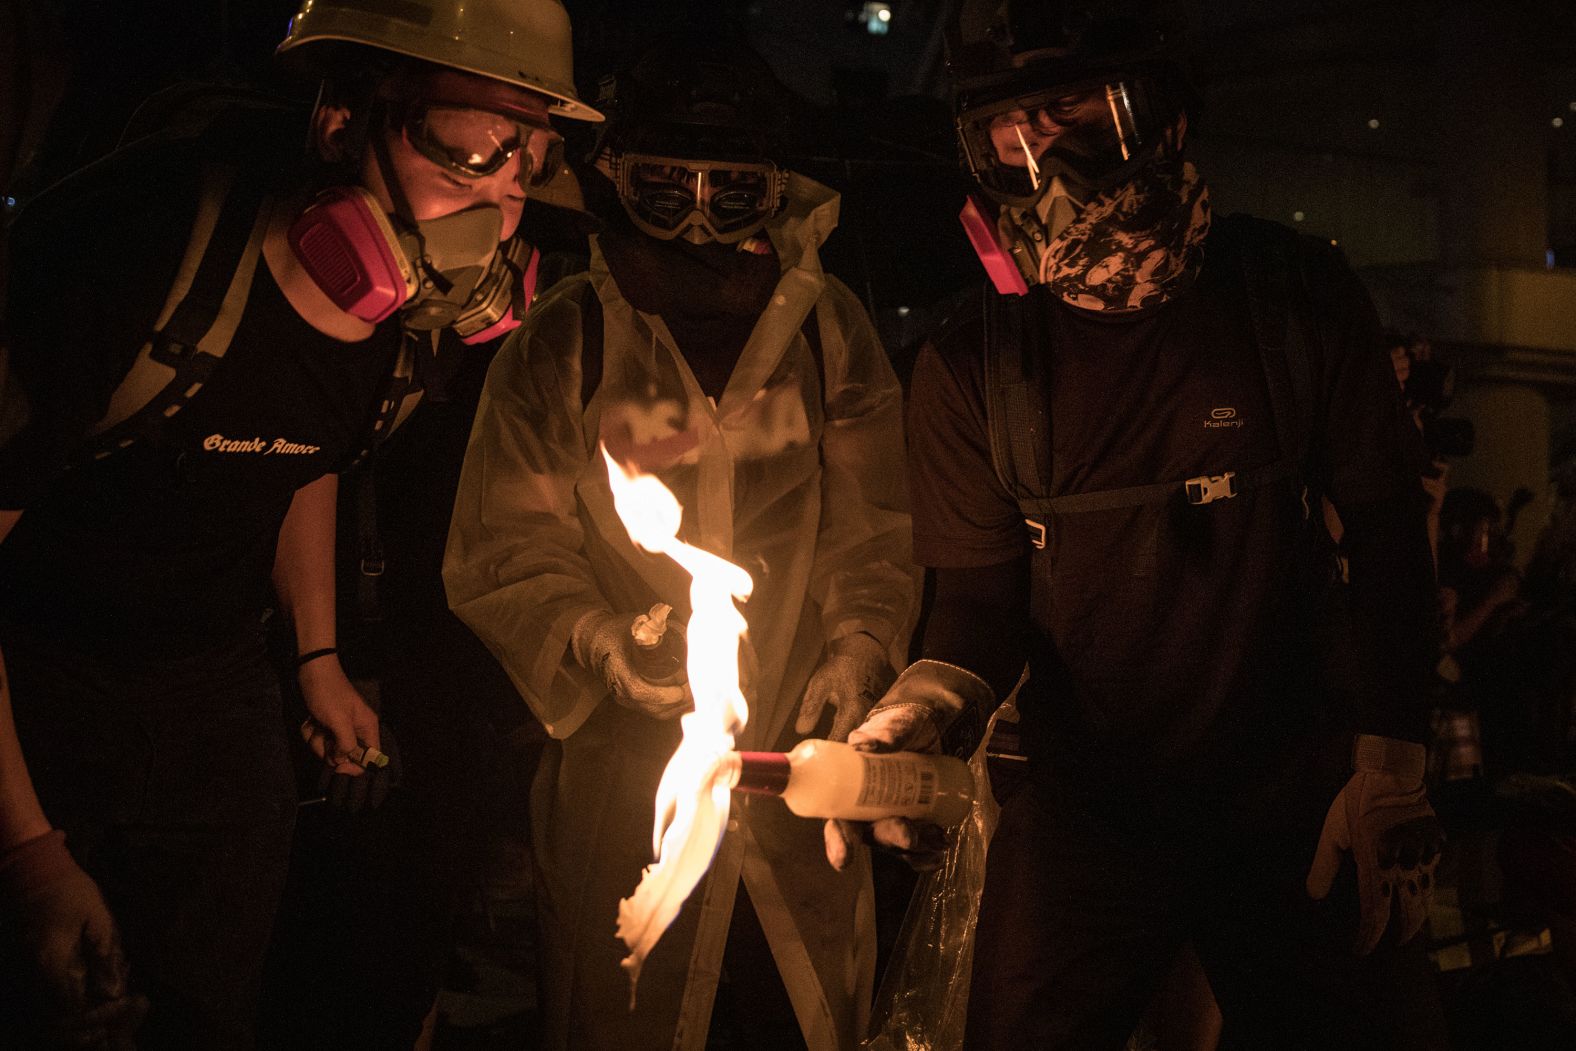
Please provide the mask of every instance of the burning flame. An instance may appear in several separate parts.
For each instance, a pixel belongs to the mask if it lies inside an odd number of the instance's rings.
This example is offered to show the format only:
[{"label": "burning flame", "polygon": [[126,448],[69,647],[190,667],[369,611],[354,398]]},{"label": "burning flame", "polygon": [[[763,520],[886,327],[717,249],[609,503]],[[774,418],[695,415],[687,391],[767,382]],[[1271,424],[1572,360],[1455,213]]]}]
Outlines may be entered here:
[{"label": "burning flame", "polygon": [[661,780],[656,797],[653,848],[658,860],[645,869],[635,893],[619,903],[617,934],[631,952],[622,964],[631,978],[631,1009],[642,963],[709,868],[726,827],[730,803],[730,772],[724,762],[734,748],[734,735],[746,725],[749,713],[739,683],[739,644],[747,625],[735,601],[748,599],[754,585],[748,573],[724,559],[676,539],[683,511],[672,493],[657,478],[620,465],[603,447],[615,508],[632,541],[643,550],[671,557],[691,575],[687,673],[696,708],[680,718],[683,737]]}]

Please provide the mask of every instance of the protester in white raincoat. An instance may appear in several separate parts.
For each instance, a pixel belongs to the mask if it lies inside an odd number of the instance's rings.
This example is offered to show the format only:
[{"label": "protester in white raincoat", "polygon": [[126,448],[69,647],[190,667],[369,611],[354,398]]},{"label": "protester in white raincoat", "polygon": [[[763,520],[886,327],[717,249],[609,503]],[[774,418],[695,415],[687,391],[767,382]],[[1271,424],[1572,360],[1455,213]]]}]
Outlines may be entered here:
[{"label": "protester in white raincoat", "polygon": [[[634,685],[634,696],[610,695],[596,629],[612,637],[659,599],[687,618],[688,577],[676,564],[635,550],[615,513],[597,440],[618,438],[661,477],[685,507],[681,537],[746,567],[756,584],[744,611],[755,661],[743,750],[785,749],[804,736],[846,735],[891,674],[887,656],[908,627],[913,599],[899,385],[866,314],[848,288],[821,272],[817,249],[837,222],[838,197],[814,181],[740,161],[738,168],[662,166],[641,183],[639,152],[615,135],[603,157],[630,211],[612,207],[607,227],[592,243],[590,272],[562,283],[541,301],[492,366],[468,450],[444,565],[451,606],[490,646],[552,737],[532,792],[548,1048],[703,1048],[729,940],[729,986],[745,1001],[758,971],[780,973],[786,1020],[811,1049],[856,1048],[867,1019],[875,961],[868,855],[858,848],[840,873],[825,862],[821,823],[795,817],[777,799],[735,797],[733,816],[710,873],[645,963],[633,1012],[615,929],[617,901],[631,893],[652,856],[653,801],[660,773],[679,740],[677,694]],[[774,1047],[768,1029],[767,993],[741,1005],[755,1048]],[[735,951],[762,931],[769,946],[748,968]],[[664,178],[694,207],[664,210]],[[739,217],[752,188],[766,190],[759,216]],[[701,80],[740,74],[707,66]]]}]

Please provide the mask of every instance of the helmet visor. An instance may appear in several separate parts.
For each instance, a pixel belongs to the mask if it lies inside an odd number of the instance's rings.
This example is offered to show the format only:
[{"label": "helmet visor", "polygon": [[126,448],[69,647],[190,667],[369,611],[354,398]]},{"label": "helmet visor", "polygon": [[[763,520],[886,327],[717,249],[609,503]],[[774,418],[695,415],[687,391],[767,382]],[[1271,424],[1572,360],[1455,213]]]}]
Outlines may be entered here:
[{"label": "helmet visor", "polygon": [[408,108],[403,121],[403,132],[409,144],[426,158],[463,178],[483,178],[498,172],[517,154],[521,161],[520,181],[522,185],[541,185],[557,172],[562,155],[562,139],[551,127],[525,123],[491,111],[443,105],[419,105]]},{"label": "helmet visor", "polygon": [[783,185],[782,172],[773,164],[736,161],[716,162],[625,153],[620,161],[619,190],[629,213],[648,233],[660,237],[674,237],[696,226],[712,239],[726,242],[742,238],[760,227],[779,207]]},{"label": "helmet visor", "polygon": [[967,164],[983,189],[1007,203],[1026,204],[1037,199],[1054,176],[1067,173],[1084,182],[1098,182],[1111,177],[1152,149],[1169,122],[1156,111],[1146,84],[1142,79],[1114,79],[1052,88],[1002,99],[964,110],[958,117],[958,129]]}]

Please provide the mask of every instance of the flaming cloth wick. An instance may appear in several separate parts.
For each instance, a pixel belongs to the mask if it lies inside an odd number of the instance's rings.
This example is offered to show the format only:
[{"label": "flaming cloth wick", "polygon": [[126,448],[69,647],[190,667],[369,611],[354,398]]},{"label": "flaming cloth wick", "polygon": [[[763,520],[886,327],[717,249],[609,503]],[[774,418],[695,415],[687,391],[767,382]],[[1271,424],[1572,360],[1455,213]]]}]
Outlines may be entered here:
[{"label": "flaming cloth wick", "polygon": [[748,709],[739,684],[738,649],[747,625],[735,601],[748,599],[754,584],[747,572],[724,559],[676,539],[683,513],[675,497],[658,479],[620,464],[603,448],[616,510],[634,544],[648,552],[668,555],[691,575],[687,676],[694,698],[694,710],[681,717],[682,739],[659,784],[655,805],[653,848],[657,860],[645,869],[634,893],[619,903],[616,933],[631,952],[622,963],[631,980],[631,1010],[642,964],[709,868],[724,833],[729,814],[732,771],[727,761],[734,748],[734,735],[747,724]]}]

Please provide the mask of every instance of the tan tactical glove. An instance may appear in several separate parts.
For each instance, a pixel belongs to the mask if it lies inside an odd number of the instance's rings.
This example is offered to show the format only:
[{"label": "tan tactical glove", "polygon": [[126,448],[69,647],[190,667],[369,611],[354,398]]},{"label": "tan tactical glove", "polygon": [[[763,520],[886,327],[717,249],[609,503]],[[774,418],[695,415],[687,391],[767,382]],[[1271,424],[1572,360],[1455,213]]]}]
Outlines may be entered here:
[{"label": "tan tactical glove", "polygon": [[1422,787],[1426,753],[1422,744],[1371,735],[1358,735],[1354,752],[1354,773],[1329,808],[1306,883],[1308,894],[1317,901],[1328,896],[1340,865],[1342,851],[1349,851],[1355,861],[1361,919],[1354,950],[1364,956],[1377,946],[1393,912],[1399,912],[1398,942],[1405,943],[1418,933],[1425,922],[1443,835],[1438,821]]},{"label": "tan tactical glove", "polygon": [[827,656],[812,676],[805,692],[796,722],[796,731],[801,735],[810,733],[816,726],[825,707],[829,704],[836,710],[827,739],[834,741],[845,741],[852,730],[862,722],[875,700],[892,681],[893,671],[885,649],[874,637],[864,632],[855,632],[829,643]]},{"label": "tan tactical glove", "polygon": [[[962,719],[983,724],[984,714],[993,710],[996,697],[987,683],[966,669],[935,660],[920,660],[906,668],[861,725],[848,734],[848,743],[857,749],[872,752],[941,752],[943,736],[954,723]],[[854,846],[863,839],[865,831],[877,843],[897,853],[919,871],[938,865],[947,842],[940,826],[898,818],[888,818],[869,824],[829,819],[823,827],[827,856],[834,868],[841,870]]]}]

